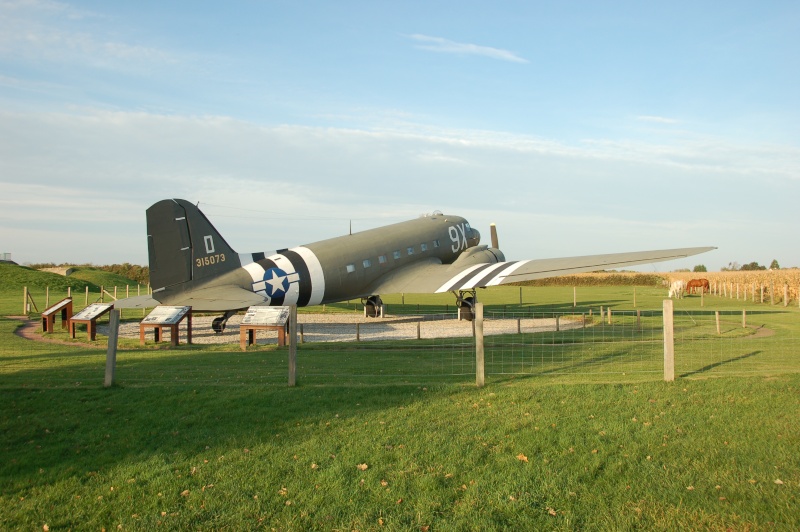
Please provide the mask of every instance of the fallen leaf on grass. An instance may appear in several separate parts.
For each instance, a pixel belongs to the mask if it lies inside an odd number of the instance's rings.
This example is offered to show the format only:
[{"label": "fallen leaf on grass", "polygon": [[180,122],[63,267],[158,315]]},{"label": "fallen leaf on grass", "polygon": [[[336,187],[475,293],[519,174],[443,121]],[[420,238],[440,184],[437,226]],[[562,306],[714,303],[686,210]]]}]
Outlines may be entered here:
[{"label": "fallen leaf on grass", "polygon": [[688,485],[686,489],[689,491],[693,491],[695,489],[694,487],[690,485],[689,487]]},{"label": "fallen leaf on grass", "polygon": [[315,463],[312,463],[310,467],[311,467],[312,470],[315,470],[319,468],[319,465]]},{"label": "fallen leaf on grass", "polygon": [[777,479],[773,482],[777,485],[782,485],[785,483],[782,480],[778,479]]},{"label": "fallen leaf on grass", "polygon": [[529,461],[527,456],[521,453],[516,456],[516,457],[519,461],[526,462],[526,463]]},{"label": "fallen leaf on grass", "polygon": [[357,469],[363,471],[367,470],[369,466],[366,463],[362,463],[357,465]]},{"label": "fallen leaf on grass", "polygon": [[547,507],[548,514],[552,516],[556,516],[557,514],[556,510],[550,507]]},{"label": "fallen leaf on grass", "polygon": [[180,495],[184,497],[187,497],[190,493],[189,489],[182,491]]}]

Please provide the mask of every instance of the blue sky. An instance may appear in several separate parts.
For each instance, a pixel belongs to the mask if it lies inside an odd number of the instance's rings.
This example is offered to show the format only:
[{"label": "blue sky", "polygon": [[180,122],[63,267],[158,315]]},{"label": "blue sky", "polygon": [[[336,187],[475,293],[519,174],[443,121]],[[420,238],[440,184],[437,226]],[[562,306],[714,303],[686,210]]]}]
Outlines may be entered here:
[{"label": "blue sky", "polygon": [[798,203],[800,194],[800,5],[795,2],[674,2],[657,5],[639,2],[280,2],[59,2],[35,0],[0,0],[0,249],[18,262],[147,263],[144,210],[159,199],[178,196],[199,204],[237,252],[263,251],[311,242],[355,230],[401,221],[436,209],[465,216],[486,235],[489,222],[498,223],[502,248],[510,260],[702,245],[720,247],[707,255],[646,269],[670,269],[702,263],[715,270],[733,261],[800,266]]}]

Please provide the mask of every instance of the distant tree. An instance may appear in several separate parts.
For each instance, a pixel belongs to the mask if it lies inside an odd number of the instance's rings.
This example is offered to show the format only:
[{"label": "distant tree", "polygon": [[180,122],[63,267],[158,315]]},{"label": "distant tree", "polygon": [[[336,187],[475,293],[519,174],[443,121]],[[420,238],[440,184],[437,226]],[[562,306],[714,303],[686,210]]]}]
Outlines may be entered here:
[{"label": "distant tree", "polygon": [[705,265],[700,264],[695,266],[694,265],[693,272],[707,272],[707,269]]},{"label": "distant tree", "polygon": [[725,267],[725,266],[721,268],[721,271],[737,271],[741,268],[740,267],[739,263],[735,261],[728,263],[727,267]]},{"label": "distant tree", "polygon": [[765,266],[760,265],[756,262],[754,261],[752,262],[741,266],[740,270],[745,271],[767,270]]},{"label": "distant tree", "polygon": [[769,269],[774,270],[780,269],[780,267],[778,261],[775,259],[774,258],[769,267]]}]

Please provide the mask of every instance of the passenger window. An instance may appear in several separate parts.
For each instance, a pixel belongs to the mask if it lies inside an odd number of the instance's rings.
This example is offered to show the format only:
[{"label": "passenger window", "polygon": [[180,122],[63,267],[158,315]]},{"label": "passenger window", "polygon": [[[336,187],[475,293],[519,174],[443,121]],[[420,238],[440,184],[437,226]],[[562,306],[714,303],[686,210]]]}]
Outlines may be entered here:
[{"label": "passenger window", "polygon": [[398,250],[397,250],[393,252],[393,258],[396,259],[400,259],[401,255],[401,252]]},{"label": "passenger window", "polygon": [[346,267],[347,273],[351,273],[355,272],[355,268],[354,264],[348,264]]},{"label": "passenger window", "polygon": [[435,249],[436,248],[440,247],[440,241],[437,239],[433,241],[433,245]]},{"label": "passenger window", "polygon": [[414,251],[414,248],[412,247],[408,247],[407,250],[407,254],[409,255],[413,255]]},{"label": "passenger window", "polygon": [[385,264],[387,261],[387,259],[385,255],[378,256],[379,264]]},{"label": "passenger window", "polygon": [[421,246],[421,251],[423,252],[427,251],[427,245],[426,243],[422,243]]},{"label": "passenger window", "polygon": [[371,260],[369,259],[364,259],[362,263],[364,268],[368,268],[371,267]]}]

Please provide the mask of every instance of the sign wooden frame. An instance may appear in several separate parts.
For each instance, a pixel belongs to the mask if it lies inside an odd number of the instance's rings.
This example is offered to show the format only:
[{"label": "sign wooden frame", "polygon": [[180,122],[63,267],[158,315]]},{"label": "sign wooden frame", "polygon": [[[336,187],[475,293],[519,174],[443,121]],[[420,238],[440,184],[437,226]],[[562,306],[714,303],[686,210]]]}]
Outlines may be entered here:
[{"label": "sign wooden frame", "polygon": [[288,332],[288,323],[290,311],[289,307],[250,306],[240,324],[240,346],[242,350],[246,350],[249,345],[253,345],[256,340],[256,331],[263,330],[276,330],[278,334],[278,346],[286,346],[286,336]]},{"label": "sign wooden frame", "polygon": [[170,342],[173,347],[179,345],[179,326],[182,321],[187,320],[187,343],[192,344],[192,306],[159,306],[154,308],[146,318],[140,322],[140,346],[145,344],[146,329],[151,328],[154,330],[155,343],[160,343],[163,339],[163,333],[164,329],[170,330]]},{"label": "sign wooden frame", "polygon": [[87,325],[87,335],[89,340],[93,341],[96,339],[97,325],[97,320],[103,315],[109,312],[114,308],[113,304],[108,303],[94,303],[89,305],[72,317],[69,322],[69,330],[71,338],[75,338],[76,334],[76,329],[75,325],[79,323],[83,323]]},{"label": "sign wooden frame", "polygon": [[41,316],[42,322],[42,332],[53,333],[56,315],[60,310],[61,314],[61,328],[66,329],[73,312],[73,302],[71,297],[67,297],[56,303],[43,311]]}]

